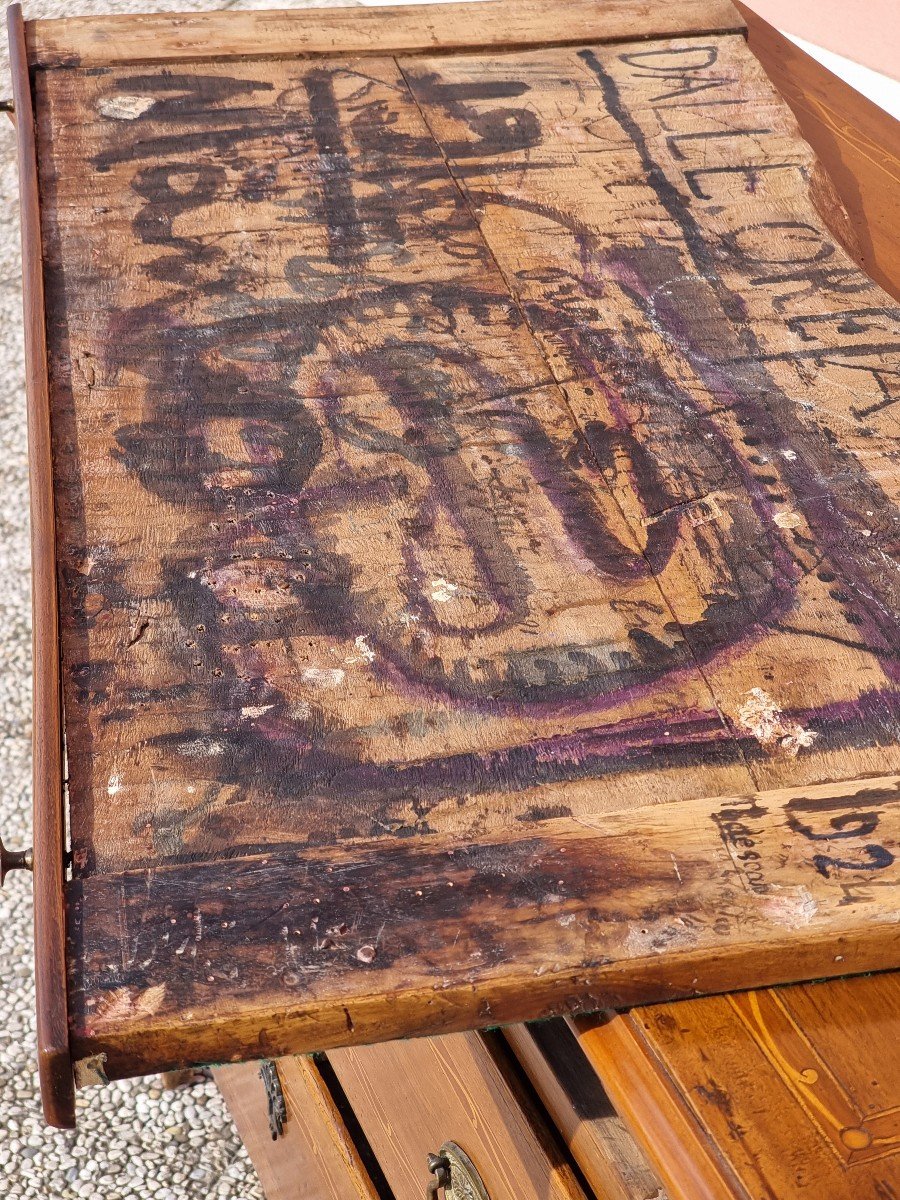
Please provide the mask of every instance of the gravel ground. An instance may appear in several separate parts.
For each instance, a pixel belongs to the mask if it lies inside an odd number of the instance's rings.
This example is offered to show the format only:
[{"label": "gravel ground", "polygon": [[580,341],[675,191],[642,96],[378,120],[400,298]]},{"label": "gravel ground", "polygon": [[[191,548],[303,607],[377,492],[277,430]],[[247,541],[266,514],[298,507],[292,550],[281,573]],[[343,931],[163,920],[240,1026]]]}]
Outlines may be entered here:
[{"label": "gravel ground", "polygon": [[[31,945],[32,909],[30,879],[16,872],[0,895],[0,1180],[7,1200],[65,1200],[77,1196],[100,1200],[262,1200],[262,1189],[213,1083],[165,1091],[156,1077],[88,1089],[78,1096],[78,1130],[72,1133],[48,1130],[41,1119],[35,1059],[33,970]],[[30,844],[30,624],[28,514],[17,185],[13,130],[4,118],[0,123],[0,664],[0,833],[10,847]],[[230,0],[194,3],[182,0],[24,0],[26,17],[55,17],[106,12],[177,11],[188,9],[331,7],[332,0]],[[4,35],[0,56],[0,95],[10,95]]]}]

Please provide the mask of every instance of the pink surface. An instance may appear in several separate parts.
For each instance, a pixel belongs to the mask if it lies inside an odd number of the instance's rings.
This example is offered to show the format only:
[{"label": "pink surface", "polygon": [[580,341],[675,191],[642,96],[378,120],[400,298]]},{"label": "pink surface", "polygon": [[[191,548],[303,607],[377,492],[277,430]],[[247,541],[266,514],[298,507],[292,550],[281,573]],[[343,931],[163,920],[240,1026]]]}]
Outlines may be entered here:
[{"label": "pink surface", "polygon": [[894,78],[900,79],[900,0],[741,0],[771,24],[786,33],[793,34]]}]

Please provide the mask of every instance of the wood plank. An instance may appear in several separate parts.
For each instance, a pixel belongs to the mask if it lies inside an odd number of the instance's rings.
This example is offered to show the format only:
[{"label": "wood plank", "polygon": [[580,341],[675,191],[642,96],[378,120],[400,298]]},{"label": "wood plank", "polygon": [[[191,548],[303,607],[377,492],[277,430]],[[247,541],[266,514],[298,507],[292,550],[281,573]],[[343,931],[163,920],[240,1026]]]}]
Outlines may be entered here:
[{"label": "wood plank", "polygon": [[776,1200],[826,1196],[831,1200],[895,1196],[900,1190],[900,1015],[900,974],[889,974],[745,993],[635,1010],[605,1023],[578,1021],[581,1045],[677,1200],[706,1196],[694,1176],[717,1170],[732,1177],[732,1189],[708,1194]]},{"label": "wood plank", "polygon": [[559,1019],[509,1027],[503,1031],[507,1042],[526,1073],[592,1191],[601,1200],[666,1200],[658,1178],[651,1169],[644,1154],[617,1114],[567,1022]]},{"label": "wood plank", "polygon": [[601,0],[558,0],[551,8],[537,0],[495,0],[476,4],[412,5],[371,11],[338,9],[157,14],[65,18],[28,22],[27,37],[31,64],[43,66],[105,66],[120,63],[197,60],[243,56],[263,57],[431,51],[458,51],[480,48],[630,40],[680,34],[735,31],[743,27],[741,18],[729,0]]},{"label": "wood plank", "polygon": [[900,122],[813,59],[750,9],[738,5],[747,21],[749,45],[796,116],[804,137],[814,149],[833,188],[824,188],[818,208],[832,230],[868,274],[896,298],[900,299]]},{"label": "wood plank", "polygon": [[618,1112],[629,1127],[674,1200],[752,1200],[713,1141],[706,1139],[685,1098],[657,1062],[636,1043],[626,1018],[609,1013],[607,1023],[594,1018],[583,1026],[576,1025],[582,1047]]},{"label": "wood plank", "polygon": [[383,1170],[396,1200],[420,1200],[431,1178],[426,1165],[429,1153],[436,1153],[446,1140],[456,1141],[474,1163],[490,1197],[516,1196],[517,1200],[585,1200],[571,1168],[527,1096],[515,1084],[483,1034],[458,1034],[333,1052],[328,1057]]},{"label": "wood plank", "polygon": [[[873,351],[872,327],[887,337],[892,315],[879,307],[854,327],[864,332],[835,347],[831,340],[845,302],[840,292],[830,298],[835,313],[796,315],[802,333],[786,328],[786,293],[774,289],[759,300],[759,325],[788,349],[770,351],[779,360],[770,369],[790,373],[797,343],[814,343],[816,389],[829,397],[824,418],[799,420],[787,389],[780,398],[757,364],[731,342],[721,348],[741,385],[740,404],[721,401],[735,385],[729,373],[700,360],[678,368],[686,378],[660,383],[661,399],[647,415],[640,390],[627,389],[629,353],[624,327],[634,328],[639,314],[624,315],[618,359],[597,345],[587,365],[575,361],[596,338],[589,307],[577,321],[577,307],[545,285],[534,250],[540,230],[527,236],[516,205],[500,205],[503,220],[516,219],[506,246],[529,246],[531,280],[513,287],[534,310],[526,315],[537,331],[533,345],[519,315],[508,308],[505,273],[488,261],[504,249],[482,221],[487,245],[448,177],[436,178],[440,156],[391,63],[367,64],[365,123],[353,118],[353,135],[343,141],[348,166],[399,145],[409,162],[429,170],[428,210],[447,214],[458,232],[454,252],[476,264],[463,287],[461,275],[454,278],[455,300],[478,312],[480,329],[448,331],[439,310],[425,338],[404,306],[398,314],[392,302],[374,334],[353,321],[334,352],[349,352],[366,373],[362,381],[342,371],[342,392],[373,386],[369,371],[380,340],[412,336],[423,354],[442,354],[448,394],[459,396],[473,389],[472,373],[490,368],[491,382],[481,396],[493,400],[506,391],[507,432],[499,433],[497,413],[456,400],[453,417],[438,442],[466,437],[466,448],[451,480],[443,463],[439,497],[431,491],[432,463],[445,457],[438,445],[421,454],[404,447],[398,464],[397,430],[378,428],[386,401],[382,393],[345,397],[346,412],[328,423],[329,401],[322,393],[322,357],[302,355],[296,387],[310,397],[308,435],[314,449],[324,439],[316,474],[330,501],[319,491],[301,513],[315,537],[305,553],[329,551],[328,569],[311,590],[332,598],[341,592],[348,569],[357,577],[343,629],[309,633],[293,598],[302,561],[279,567],[278,562],[296,543],[289,480],[267,489],[213,488],[216,503],[241,503],[240,534],[227,549],[205,531],[215,522],[214,504],[191,511],[164,489],[171,440],[158,434],[190,411],[198,343],[223,342],[211,360],[220,365],[224,347],[231,372],[257,319],[252,307],[261,302],[281,310],[271,329],[281,340],[298,324],[329,320],[333,326],[343,305],[352,305],[361,285],[353,274],[331,303],[298,303],[294,283],[287,287],[290,242],[260,237],[257,251],[247,241],[223,242],[217,251],[268,270],[263,283],[247,268],[249,316],[220,328],[201,315],[210,300],[194,287],[191,301],[181,291],[164,318],[157,304],[135,311],[133,339],[121,327],[113,338],[102,314],[106,298],[92,304],[90,286],[74,287],[83,272],[86,282],[99,265],[98,254],[109,253],[107,280],[114,277],[118,261],[118,215],[104,248],[83,243],[84,214],[70,202],[73,189],[84,189],[85,165],[101,154],[103,166],[143,180],[134,165],[182,150],[177,175],[193,169],[188,159],[200,144],[213,149],[221,143],[221,121],[234,123],[235,115],[224,100],[212,101],[213,83],[205,83],[203,107],[217,117],[192,149],[182,136],[184,120],[193,120],[181,94],[138,117],[152,137],[133,139],[129,121],[77,122],[78,111],[91,112],[120,90],[107,76],[74,81],[75,72],[62,72],[47,103],[75,142],[56,145],[50,120],[46,140],[58,202],[72,225],[48,229],[65,252],[65,276],[79,299],[59,299],[60,338],[77,335],[89,362],[91,403],[83,400],[84,380],[66,381],[64,361],[57,365],[60,437],[72,451],[60,468],[60,490],[71,524],[69,575],[84,588],[85,543],[108,545],[110,555],[129,562],[133,583],[118,600],[104,599],[102,575],[96,572],[89,603],[102,605],[101,620],[79,609],[75,596],[69,613],[73,641],[84,640],[96,674],[116,673],[116,689],[94,688],[89,707],[76,701],[78,681],[70,680],[74,753],[82,755],[73,773],[76,853],[99,865],[136,865],[189,853],[202,854],[297,837],[297,812],[283,794],[321,786],[314,827],[303,833],[320,838],[372,833],[371,812],[384,826],[448,828],[452,833],[506,819],[510,804],[541,810],[541,804],[526,796],[537,769],[525,761],[514,773],[514,789],[503,777],[510,745],[522,744],[521,719],[511,704],[529,695],[530,754],[567,756],[556,770],[592,778],[582,806],[592,811],[607,803],[632,804],[661,795],[687,795],[749,785],[772,786],[831,777],[852,777],[887,769],[896,734],[896,698],[891,685],[894,587],[887,561],[892,551],[894,510],[885,494],[895,486],[888,410],[847,426],[846,376],[870,388],[871,406],[880,406],[887,341]],[[739,42],[672,52],[722,57],[719,76],[691,75],[691,89],[712,86],[717,98],[733,78],[744,81],[716,112],[743,114],[754,96],[776,126],[773,136],[779,151],[791,133],[764,82],[755,75]],[[209,414],[210,470],[224,453],[236,462],[254,453],[233,423],[251,421],[259,429],[258,371],[254,369],[247,410]],[[551,97],[568,62],[542,60],[487,67],[479,60],[457,60],[452,70],[507,72],[492,88],[519,87],[511,74],[531,71],[532,116],[542,96]],[[629,727],[630,751],[642,739],[652,747],[653,769],[634,773],[635,754],[615,756],[609,766],[585,759],[585,731]],[[207,228],[215,251],[222,205],[186,202],[170,187],[161,202],[177,215],[181,250]],[[153,418],[112,430],[101,410],[115,409],[124,378],[136,381],[155,371],[159,377],[148,392],[156,409]],[[255,93],[256,104],[278,88],[279,66],[210,73],[220,94]],[[418,272],[427,270],[429,221],[411,204],[402,208],[410,225],[418,227],[419,245],[403,230],[404,254],[411,254],[408,275],[395,271],[406,288]],[[419,521],[426,513],[428,528],[413,540],[397,523],[398,510],[386,479],[402,463],[399,485],[414,492]],[[448,782],[434,782],[432,796],[424,795],[424,779],[417,779],[417,807],[392,784],[396,765],[425,761],[436,781],[439,762]],[[118,701],[130,692],[143,700],[144,744],[124,763],[119,731],[128,711]],[[319,762],[297,765],[298,749],[283,742],[299,702],[317,714],[305,730]],[[791,142],[798,159],[772,197],[758,200],[768,218],[773,207],[806,204],[793,179],[802,176],[802,152]],[[631,179],[640,169],[640,152],[626,130],[617,132],[611,178]],[[724,217],[721,202],[698,206],[712,237],[722,239],[722,224],[738,222],[747,174],[739,173],[739,194]],[[286,416],[265,434],[282,445],[295,392],[267,383],[267,423],[281,404]],[[353,236],[343,249],[330,246],[343,235],[315,220],[321,241],[320,254],[357,255],[360,273],[370,251]],[[163,255],[154,237],[144,242],[130,276],[179,269]],[[341,483],[348,467],[361,480],[381,479],[382,504],[375,506],[369,490],[349,504]],[[508,450],[524,426],[543,442],[526,470]],[[420,692],[414,702],[384,674],[399,668],[415,687],[428,689],[430,722],[420,720]],[[596,224],[597,259],[603,259],[603,233],[618,210],[605,211],[602,194],[585,216]],[[603,370],[619,369],[621,395],[613,412],[593,377]],[[237,591],[235,573],[241,584],[239,637],[223,639],[218,630]],[[144,182],[128,189],[128,214],[141,230],[148,217]],[[356,202],[357,225],[382,222],[382,246],[397,209],[361,209]],[[350,83],[321,79],[317,83],[339,108],[359,82],[353,73]],[[600,193],[577,184],[586,168],[576,156],[568,171],[557,165],[553,175],[594,198]],[[94,474],[86,497],[75,463],[95,460],[119,464]],[[296,185],[278,197],[278,205],[314,206],[315,195]],[[845,264],[835,268],[839,285],[861,290],[855,301],[872,290]],[[628,50],[609,59],[634,87],[647,88],[639,70],[635,83]],[[118,800],[94,831],[93,806],[112,785]],[[261,703],[241,703],[250,715],[237,718],[234,691],[268,692]],[[379,517],[377,552],[362,553],[353,527],[366,520],[369,552],[376,536],[375,512]],[[161,367],[157,335],[161,319],[175,324]],[[244,167],[225,148],[220,167],[235,183]],[[197,433],[178,451],[191,463],[208,436]],[[210,589],[216,594],[209,615],[198,640],[190,615],[210,605]],[[548,556],[576,532],[575,551],[556,565]],[[398,419],[430,421],[434,414],[408,403]],[[195,571],[196,586],[187,582],[197,558],[215,567],[215,579]],[[269,802],[260,804],[260,794],[279,755],[280,761]],[[185,788],[205,799],[185,822]],[[565,391],[541,389],[548,380],[547,354]],[[447,117],[472,132],[485,115]],[[274,534],[258,547],[258,530],[266,512]],[[610,86],[596,80],[590,104],[601,105]],[[275,636],[287,621],[296,634],[288,648]],[[464,779],[469,802],[458,806],[454,776]],[[156,799],[149,815],[142,799],[151,775]],[[158,525],[176,545],[161,558]],[[594,694],[591,712],[572,711],[587,691]],[[664,714],[671,741],[660,746],[657,723]],[[290,102],[309,117],[311,100],[293,94]],[[316,138],[306,132],[302,145],[315,162]],[[278,121],[279,109],[266,104],[260,122]],[[222,750],[206,757],[193,753],[204,741]],[[453,362],[450,344],[465,346],[465,363]],[[674,358],[656,344],[659,372]],[[380,128],[379,107],[390,112],[390,135]],[[394,374],[393,388],[401,393],[415,384]],[[354,773],[354,757],[367,762],[367,780]],[[660,171],[679,161],[673,149],[661,158]],[[771,453],[762,453],[760,429],[775,443]],[[665,479],[654,478],[652,463],[668,463]],[[185,332],[186,323],[199,323],[196,346]],[[383,189],[384,175],[376,170],[366,184]],[[202,382],[211,389],[229,377],[212,374]],[[529,411],[526,423],[512,402],[520,397]],[[694,408],[677,402],[689,384]],[[646,114],[641,91],[627,102]],[[240,781],[255,778],[253,797],[247,797]],[[810,331],[828,325],[827,346]],[[566,336],[568,353],[554,353],[555,341]],[[579,60],[579,87],[588,88],[583,61]],[[180,708],[170,705],[171,686],[179,689]],[[637,252],[618,230],[626,257]],[[269,490],[284,501],[273,515]],[[724,339],[727,313],[713,327]],[[313,687],[310,680],[334,681],[335,688]],[[439,747],[449,745],[460,753],[439,757]],[[169,384],[183,373],[183,395]],[[478,455],[493,438],[497,454]],[[128,126],[126,133],[102,132],[108,126]],[[685,229],[700,216],[680,214]],[[828,294],[827,279],[809,295]],[[374,727],[368,715],[375,707],[382,718]],[[830,479],[842,482],[834,495],[827,491]],[[140,630],[141,646],[132,651],[131,638]],[[808,686],[813,663],[817,671],[815,689]],[[210,299],[216,286],[214,274],[206,283]],[[523,512],[528,494],[534,495],[530,513]],[[590,512],[590,528],[575,529]],[[677,304],[672,326],[685,316]],[[829,426],[832,398],[839,411]],[[243,566],[226,568],[236,553]],[[368,648],[363,655],[355,642],[361,636]],[[542,627],[535,646],[532,622]],[[588,572],[577,562],[591,555]],[[757,432],[747,433],[749,420],[757,421]],[[178,580],[160,586],[160,574]],[[140,85],[153,90],[156,76]],[[548,293],[541,307],[534,293]],[[400,575],[402,595],[391,583]],[[774,397],[780,403],[773,428]],[[101,152],[96,137],[110,142]],[[227,681],[212,686],[209,675]],[[498,101],[488,100],[490,118]],[[598,623],[606,634],[598,645]],[[436,582],[438,602],[428,589]],[[421,302],[425,293],[409,290]]]},{"label": "wood plank", "polygon": [[270,1056],[631,1004],[768,983],[865,971],[897,957],[897,846],[900,827],[900,777],[882,780],[656,806],[643,811],[551,822],[525,839],[493,835],[476,842],[408,838],[387,857],[380,843],[172,866],[78,880],[72,887],[70,1021],[75,1054],[101,1060],[107,1078],[202,1062],[236,1060],[258,1054],[261,1037]]},{"label": "wood plank", "polygon": [[34,930],[38,1062],[44,1115],[48,1123],[61,1129],[74,1127],[74,1090],[67,1027],[64,886],[65,864],[62,727],[56,545],[41,232],[34,117],[20,4],[12,4],[7,11],[17,146],[23,278],[25,377],[29,454],[32,602],[33,703],[33,816]]},{"label": "wood plank", "polygon": [[267,1097],[258,1062],[215,1067],[212,1073],[237,1127],[241,1139],[250,1156],[268,1200],[378,1200],[378,1194],[314,1060],[294,1057],[277,1060],[277,1070],[288,1114],[282,1134],[274,1140],[269,1127]]}]

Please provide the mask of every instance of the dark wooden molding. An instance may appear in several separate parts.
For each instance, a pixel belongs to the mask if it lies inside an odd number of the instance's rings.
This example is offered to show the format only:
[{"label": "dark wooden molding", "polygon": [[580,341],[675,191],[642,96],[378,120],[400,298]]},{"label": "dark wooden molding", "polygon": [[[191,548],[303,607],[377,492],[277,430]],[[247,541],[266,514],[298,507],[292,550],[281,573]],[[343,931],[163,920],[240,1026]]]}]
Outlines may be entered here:
[{"label": "dark wooden molding", "polygon": [[46,1120],[52,1125],[68,1129],[74,1126],[74,1090],[68,1036],[65,949],[63,768],[55,527],[41,233],[34,118],[21,5],[13,3],[8,10],[8,34],[17,131],[23,272],[25,367],[30,475],[33,637],[33,737],[34,919],[38,1053],[42,1097]]}]

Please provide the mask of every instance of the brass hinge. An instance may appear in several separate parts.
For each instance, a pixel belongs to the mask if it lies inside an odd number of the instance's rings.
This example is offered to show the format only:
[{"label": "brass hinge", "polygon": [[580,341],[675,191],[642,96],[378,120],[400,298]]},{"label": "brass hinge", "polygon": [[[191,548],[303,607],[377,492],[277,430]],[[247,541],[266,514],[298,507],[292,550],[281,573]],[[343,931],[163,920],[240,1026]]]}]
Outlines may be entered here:
[{"label": "brass hinge", "polygon": [[272,1060],[264,1060],[260,1065],[260,1075],[264,1084],[267,1098],[269,1123],[272,1139],[275,1140],[283,1134],[288,1115],[285,1098],[281,1086],[276,1063]]}]

